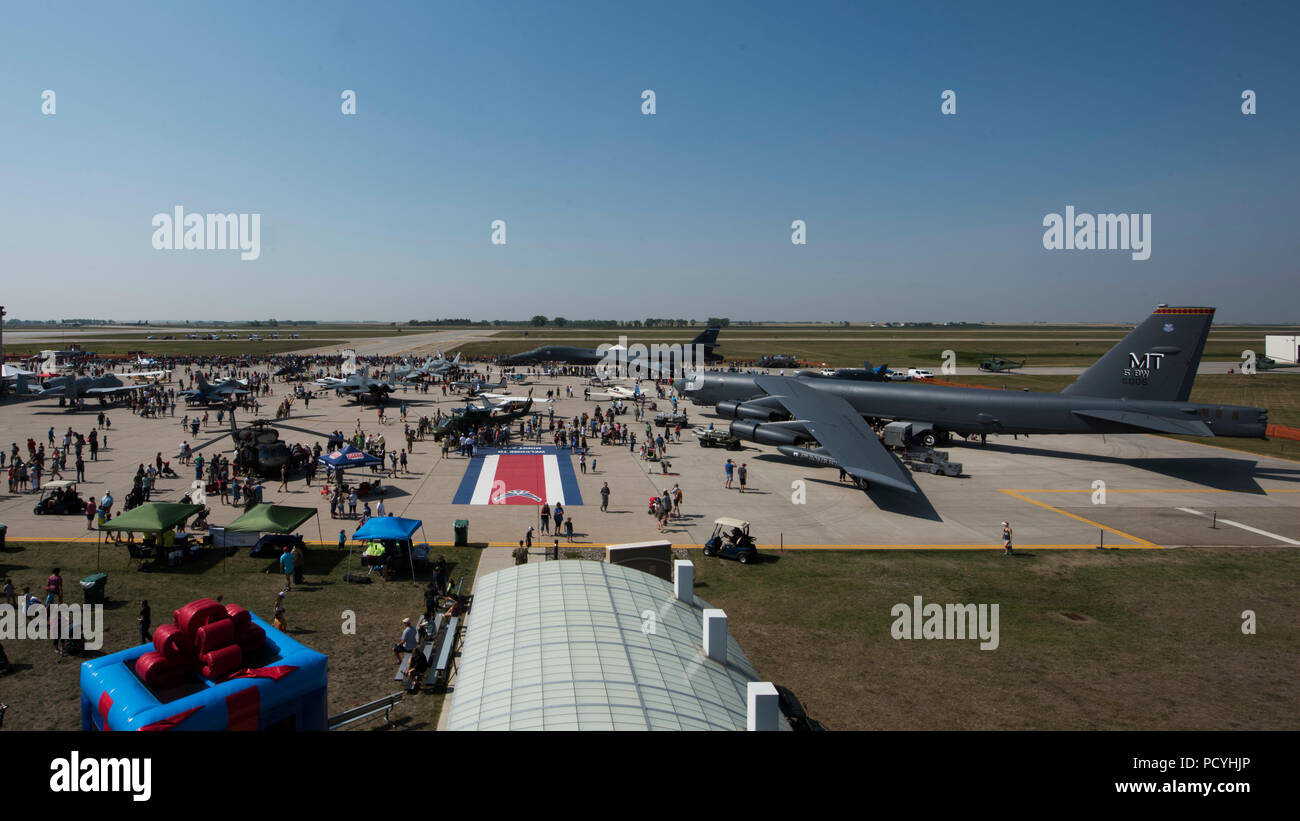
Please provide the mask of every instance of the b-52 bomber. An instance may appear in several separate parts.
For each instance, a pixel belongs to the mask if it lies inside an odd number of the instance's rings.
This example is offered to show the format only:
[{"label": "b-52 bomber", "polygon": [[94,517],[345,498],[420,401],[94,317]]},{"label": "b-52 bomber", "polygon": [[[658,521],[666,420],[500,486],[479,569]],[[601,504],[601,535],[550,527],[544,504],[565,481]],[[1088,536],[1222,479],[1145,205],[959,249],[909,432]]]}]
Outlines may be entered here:
[{"label": "b-52 bomber", "polygon": [[[550,345],[499,358],[498,365],[511,366],[550,363],[578,365],[597,365],[620,366],[629,372],[637,370],[652,378],[658,372],[675,369],[680,372],[686,364],[695,361],[705,364],[721,362],[723,357],[715,352],[720,327],[708,327],[684,346],[669,346],[659,354],[656,362],[652,350],[643,345],[606,345],[596,349],[559,345]],[[639,348],[647,348],[641,356],[631,356]]]},{"label": "b-52 bomber", "polygon": [[950,440],[952,435],[1013,434],[1165,433],[1209,437],[1265,438],[1268,422],[1265,408],[1188,402],[1189,397],[1214,314],[1214,308],[1161,306],[1060,394],[951,387],[913,383],[891,384],[857,383],[847,380],[731,374],[698,373],[674,383],[678,390],[699,404],[715,404],[718,414],[736,419],[729,427],[734,434],[757,443],[775,445],[781,454],[818,464],[841,467],[863,487],[876,485],[912,493],[919,492],[907,471],[876,435],[868,423],[909,422],[909,435],[926,448]]}]

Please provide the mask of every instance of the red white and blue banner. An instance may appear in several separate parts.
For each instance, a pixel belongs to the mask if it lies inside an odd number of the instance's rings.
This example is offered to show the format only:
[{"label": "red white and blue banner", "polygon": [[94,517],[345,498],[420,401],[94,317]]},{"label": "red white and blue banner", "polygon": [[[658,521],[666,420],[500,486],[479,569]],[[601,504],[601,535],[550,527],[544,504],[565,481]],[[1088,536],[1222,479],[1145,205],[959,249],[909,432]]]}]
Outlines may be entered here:
[{"label": "red white and blue banner", "polygon": [[480,448],[470,462],[453,500],[454,504],[492,505],[507,504],[539,506],[543,504],[581,505],[582,501],[569,451],[551,446],[512,446],[503,448]]}]

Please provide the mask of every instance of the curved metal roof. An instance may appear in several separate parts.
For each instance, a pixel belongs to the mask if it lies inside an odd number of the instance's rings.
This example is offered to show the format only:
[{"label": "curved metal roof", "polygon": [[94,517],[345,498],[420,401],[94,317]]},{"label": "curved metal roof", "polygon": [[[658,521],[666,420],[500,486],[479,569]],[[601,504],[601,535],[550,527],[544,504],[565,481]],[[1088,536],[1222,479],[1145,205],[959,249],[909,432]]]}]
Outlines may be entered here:
[{"label": "curved metal roof", "polygon": [[703,610],[710,605],[697,598],[692,605],[676,600],[671,583],[636,569],[596,561],[566,560],[519,565],[487,575],[476,583],[472,612],[455,681],[448,730],[641,730],[746,729],[747,683],[758,680],[757,673],[729,634],[726,665],[705,656],[702,645]]}]

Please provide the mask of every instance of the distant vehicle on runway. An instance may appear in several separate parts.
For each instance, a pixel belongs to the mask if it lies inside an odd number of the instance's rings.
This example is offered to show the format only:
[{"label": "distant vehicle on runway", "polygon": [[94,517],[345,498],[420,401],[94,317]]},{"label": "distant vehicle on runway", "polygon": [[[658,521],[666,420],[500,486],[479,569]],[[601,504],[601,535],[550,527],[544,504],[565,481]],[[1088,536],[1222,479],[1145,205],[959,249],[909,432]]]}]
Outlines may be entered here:
[{"label": "distant vehicle on runway", "polygon": [[756,367],[767,368],[798,368],[803,364],[794,354],[778,354],[761,357],[756,363]]}]

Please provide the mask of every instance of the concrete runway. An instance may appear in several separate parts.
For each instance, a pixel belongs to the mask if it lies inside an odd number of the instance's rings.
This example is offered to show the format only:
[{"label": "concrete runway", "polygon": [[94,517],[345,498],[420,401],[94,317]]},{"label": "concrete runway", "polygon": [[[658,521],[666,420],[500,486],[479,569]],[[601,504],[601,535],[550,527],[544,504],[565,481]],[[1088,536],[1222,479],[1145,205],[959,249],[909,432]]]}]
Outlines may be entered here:
[{"label": "concrete runway", "polygon": [[[880,490],[867,494],[837,481],[837,471],[794,463],[767,447],[750,445],[737,452],[701,448],[684,428],[681,444],[668,448],[673,474],[665,476],[624,447],[591,447],[599,469],[576,477],[585,505],[566,504],[581,545],[599,545],[661,538],[646,510],[648,498],[680,482],[686,515],[666,537],[680,546],[700,545],[710,534],[715,516],[748,519],[761,545],[816,548],[833,547],[999,549],[1000,521],[1011,521],[1019,549],[1115,547],[1169,547],[1185,545],[1300,546],[1300,463],[1146,435],[990,438],[987,446],[949,447],[950,458],[965,465],[961,478],[913,473],[923,496]],[[389,513],[422,519],[429,542],[450,542],[453,519],[469,519],[471,541],[513,545],[536,520],[537,507],[517,505],[455,505],[452,500],[470,461],[454,454],[443,459],[439,444],[417,441],[410,458],[411,473],[392,480]],[[154,500],[175,501],[189,488],[193,471],[177,464],[181,415],[196,411],[178,406],[176,419],[142,419],[121,408],[108,410],[113,428],[99,462],[89,462],[83,491],[98,499],[108,487],[121,505],[136,467],[160,451],[185,478],[161,481]],[[400,447],[399,404],[408,401],[410,420],[461,404],[456,399],[397,392],[387,412],[392,421],[380,428],[374,410],[330,396],[296,412],[291,424],[322,431],[363,429],[384,431],[390,447]],[[59,438],[67,426],[87,434],[98,410],[69,414],[47,400],[0,405],[0,443],[44,441],[51,425]],[[34,516],[34,494],[0,494],[0,521],[8,525],[8,538],[84,539],[90,536],[82,516]],[[355,521],[330,521],[326,500],[298,479],[283,493],[268,479],[265,501],[319,508],[320,535],[332,544],[340,528],[352,531]],[[600,403],[582,401],[578,380],[547,380],[533,386],[538,395],[563,383],[574,384],[579,398],[557,402],[557,417],[580,413]],[[751,479],[746,493],[723,488],[723,463],[728,457],[748,465]],[[213,498],[211,523],[231,522],[239,512]],[[724,422],[685,402],[691,425]],[[606,480],[612,489],[610,512],[600,513],[598,489]],[[1094,503],[1095,481],[1106,483],[1105,504]],[[203,440],[220,433],[213,411]],[[316,540],[318,526],[308,522],[303,535]],[[311,444],[306,436],[286,431],[286,439]],[[273,409],[277,396],[263,401]]]}]

